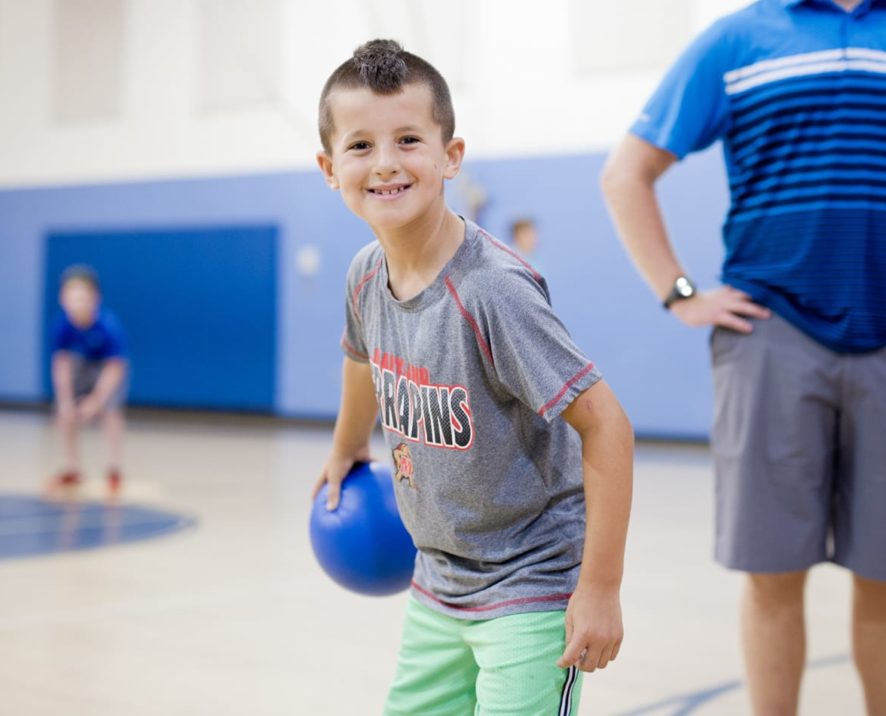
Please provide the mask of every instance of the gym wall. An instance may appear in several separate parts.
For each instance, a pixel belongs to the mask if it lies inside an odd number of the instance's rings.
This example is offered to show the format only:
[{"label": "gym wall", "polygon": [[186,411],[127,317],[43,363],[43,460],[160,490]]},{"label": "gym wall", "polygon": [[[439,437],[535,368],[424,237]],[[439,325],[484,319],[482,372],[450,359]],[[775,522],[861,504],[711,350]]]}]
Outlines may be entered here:
[{"label": "gym wall", "polygon": [[[615,15],[602,4],[553,0],[540,13],[532,1],[344,1],[321,6],[296,0],[0,0],[0,96],[15,98],[0,124],[0,401],[39,402],[47,399],[45,330],[53,312],[58,268],[53,246],[64,237],[68,260],[83,240],[109,260],[101,245],[150,247],[163,270],[140,284],[106,282],[108,304],[119,309],[131,335],[144,335],[149,306],[175,309],[163,292],[184,287],[219,304],[211,325],[224,325],[224,314],[236,307],[235,280],[227,292],[216,283],[239,265],[235,257],[223,251],[209,252],[199,260],[169,236],[206,238],[246,230],[267,231],[267,265],[244,284],[272,290],[272,302],[253,305],[256,321],[268,320],[270,333],[257,342],[264,354],[222,356],[217,336],[199,348],[200,326],[169,319],[189,336],[192,365],[203,364],[218,381],[211,394],[195,392],[187,371],[167,376],[160,392],[146,365],[166,365],[163,350],[176,351],[174,332],[165,345],[152,340],[150,357],[134,354],[133,399],[137,404],[214,409],[248,409],[289,416],[332,417],[337,409],[344,274],[351,255],[372,236],[325,186],[314,166],[316,97],[328,72],[369,36],[391,36],[437,63],[452,85],[460,133],[468,139],[467,175],[449,190],[453,205],[465,212],[464,183],[480,185],[488,198],[480,218],[501,239],[515,216],[533,216],[541,229],[538,261],[550,284],[556,310],[620,394],[640,434],[686,438],[707,435],[711,399],[704,332],[687,330],[665,315],[627,261],[603,208],[597,178],[607,151],[622,135],[669,61],[689,37],[714,17],[743,3],[715,0],[671,2],[666,13],[654,0],[626,0]],[[681,164],[662,184],[668,221],[684,262],[703,286],[716,282],[720,253],[719,228],[727,199],[717,149]],[[102,272],[125,264],[123,251]],[[666,25],[668,43],[653,40]],[[263,376],[247,390],[251,370]]]}]

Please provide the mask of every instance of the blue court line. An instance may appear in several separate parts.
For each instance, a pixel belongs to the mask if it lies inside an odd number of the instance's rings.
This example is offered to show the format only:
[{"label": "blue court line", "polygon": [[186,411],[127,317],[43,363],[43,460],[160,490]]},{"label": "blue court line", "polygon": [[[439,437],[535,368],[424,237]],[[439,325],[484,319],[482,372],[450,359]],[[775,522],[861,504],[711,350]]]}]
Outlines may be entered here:
[{"label": "blue court line", "polygon": [[[662,712],[662,716],[687,716],[701,706],[720,697],[724,694],[738,689],[744,686],[742,679],[727,682],[695,692],[673,696],[651,704],[619,713],[615,716],[643,716],[661,711],[669,706],[673,706],[673,711]],[[844,654],[825,657],[808,662],[807,668],[811,669],[827,667],[843,663],[849,661],[849,655]]]}]

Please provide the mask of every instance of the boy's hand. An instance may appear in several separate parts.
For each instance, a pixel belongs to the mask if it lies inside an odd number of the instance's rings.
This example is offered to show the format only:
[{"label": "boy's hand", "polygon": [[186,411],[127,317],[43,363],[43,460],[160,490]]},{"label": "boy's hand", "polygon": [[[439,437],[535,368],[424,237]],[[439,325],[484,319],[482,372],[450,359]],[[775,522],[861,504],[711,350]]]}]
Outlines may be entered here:
[{"label": "boy's hand", "polygon": [[103,406],[101,401],[97,399],[94,395],[90,394],[82,399],[77,406],[77,414],[79,419],[84,422],[88,422],[95,418],[101,411]]},{"label": "boy's hand", "polygon": [[329,512],[337,509],[340,500],[341,484],[355,463],[363,461],[371,461],[370,450],[366,447],[358,450],[356,454],[349,456],[333,455],[329,458],[312,490],[312,500],[315,499],[324,484],[328,485],[326,508]]},{"label": "boy's hand", "polygon": [[598,668],[605,668],[609,662],[615,659],[620,649],[623,637],[622,619],[618,588],[593,590],[579,585],[570,599],[567,607],[565,620],[567,644],[563,654],[556,665],[564,669],[576,664],[581,671],[592,672]]}]

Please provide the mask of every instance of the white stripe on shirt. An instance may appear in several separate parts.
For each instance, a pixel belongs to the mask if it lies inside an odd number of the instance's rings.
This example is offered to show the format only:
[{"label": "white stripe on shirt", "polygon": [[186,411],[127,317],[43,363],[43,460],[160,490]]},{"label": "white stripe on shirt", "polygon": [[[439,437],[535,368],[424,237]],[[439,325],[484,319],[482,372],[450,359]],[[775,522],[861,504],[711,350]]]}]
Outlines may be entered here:
[{"label": "white stripe on shirt", "polygon": [[[726,84],[726,94],[733,95],[760,86],[788,78],[799,77],[842,72],[852,70],[858,70],[881,74],[886,74],[886,61],[876,61],[861,59],[850,60],[842,58],[836,61],[802,65],[766,72],[750,78]],[[886,60],[886,53],[882,54]]]}]

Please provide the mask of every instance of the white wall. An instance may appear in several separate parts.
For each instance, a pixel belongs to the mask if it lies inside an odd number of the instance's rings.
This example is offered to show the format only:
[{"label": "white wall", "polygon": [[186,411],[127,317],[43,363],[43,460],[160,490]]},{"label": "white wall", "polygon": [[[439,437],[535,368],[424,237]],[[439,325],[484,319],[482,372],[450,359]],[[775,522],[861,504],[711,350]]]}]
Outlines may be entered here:
[{"label": "white wall", "polygon": [[[326,0],[123,0],[122,95],[104,106],[119,107],[114,115],[75,120],[59,109],[59,33],[57,4],[74,0],[0,0],[0,187],[297,169],[312,166],[317,144],[315,121],[317,96],[326,77],[359,43],[376,36],[392,36],[436,64],[453,86],[459,134],[468,138],[469,157],[574,152],[605,149],[621,136],[677,49],[712,19],[745,3],[734,0],[546,0]],[[208,35],[208,24],[224,30],[225,6],[238,14],[229,38]],[[116,0],[76,0],[82,12],[96,12]],[[201,58],[220,47],[231,49],[209,68]],[[625,37],[622,44],[599,31],[610,25]],[[626,52],[622,68],[616,55],[623,45]],[[662,15],[661,6],[673,8],[674,15]]]}]

